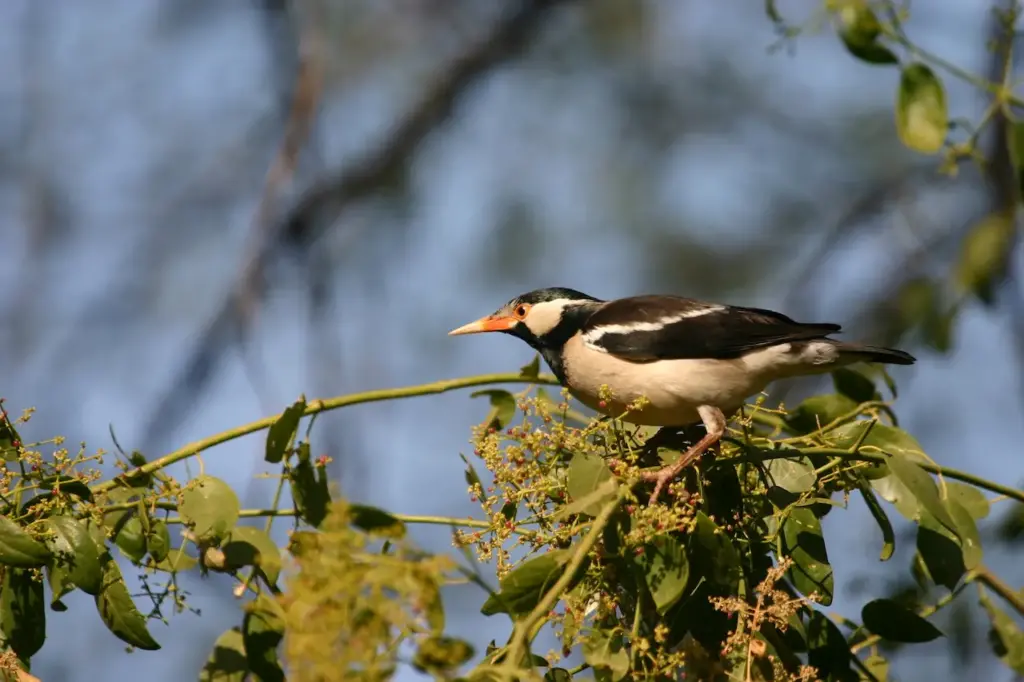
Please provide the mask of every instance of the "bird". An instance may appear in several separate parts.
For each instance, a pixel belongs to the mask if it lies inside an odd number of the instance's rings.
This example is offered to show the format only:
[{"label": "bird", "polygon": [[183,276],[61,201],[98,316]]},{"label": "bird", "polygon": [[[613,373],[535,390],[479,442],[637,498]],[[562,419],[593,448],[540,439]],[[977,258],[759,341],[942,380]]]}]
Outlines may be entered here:
[{"label": "bird", "polygon": [[[714,303],[673,295],[641,295],[604,301],[569,287],[540,288],[513,298],[491,314],[449,331],[450,336],[495,332],[516,336],[537,351],[569,394],[594,411],[637,425],[662,427],[658,434],[703,423],[706,433],[673,463],[643,474],[643,480],[656,483],[649,502],[655,503],[664,487],[724,435],[728,418],[748,400],[776,380],[831,372],[837,368],[859,362],[912,365],[917,359],[902,350],[831,339],[842,327],[833,323],[804,323],[768,309]],[[626,408],[643,396],[643,407],[632,411]],[[610,393],[610,399],[602,399],[602,386]]]}]

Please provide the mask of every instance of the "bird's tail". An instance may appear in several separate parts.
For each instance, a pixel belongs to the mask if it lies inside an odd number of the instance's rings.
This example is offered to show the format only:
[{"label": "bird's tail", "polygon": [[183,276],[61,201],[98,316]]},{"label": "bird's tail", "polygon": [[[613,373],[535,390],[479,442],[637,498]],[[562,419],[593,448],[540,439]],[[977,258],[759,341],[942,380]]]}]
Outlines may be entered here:
[{"label": "bird's tail", "polygon": [[863,362],[906,365],[910,365],[916,362],[915,357],[901,350],[855,343],[841,342],[834,342],[842,358],[850,362]]}]

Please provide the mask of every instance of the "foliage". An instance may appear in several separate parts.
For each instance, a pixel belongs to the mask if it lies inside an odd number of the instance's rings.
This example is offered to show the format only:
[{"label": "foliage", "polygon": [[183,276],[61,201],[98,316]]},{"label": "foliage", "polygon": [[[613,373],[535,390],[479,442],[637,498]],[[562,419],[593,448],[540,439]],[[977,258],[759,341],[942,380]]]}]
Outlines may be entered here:
[{"label": "foliage", "polygon": [[[892,336],[913,336],[939,351],[948,351],[952,344],[952,327],[964,305],[974,300],[989,308],[995,307],[998,289],[1010,280],[1010,266],[1018,231],[1017,211],[1024,182],[1024,121],[1020,114],[1024,99],[1014,92],[1014,41],[1023,7],[1018,0],[994,3],[991,39],[986,46],[991,54],[989,73],[980,75],[958,66],[921,46],[911,35],[914,3],[894,0],[825,0],[808,20],[794,22],[783,16],[774,0],[765,0],[766,13],[781,38],[780,43],[793,43],[803,34],[830,26],[850,55],[870,68],[899,70],[899,79],[893,99],[895,133],[906,148],[920,154],[939,157],[938,171],[954,178],[965,164],[974,165],[996,190],[991,209],[963,233],[958,252],[944,277],[933,272],[904,279],[895,295]],[[966,83],[990,101],[977,121],[949,109],[944,79]],[[995,147],[986,153],[985,144]]]},{"label": "foliage", "polygon": [[[886,679],[888,646],[929,642],[945,635],[928,617],[974,590],[991,621],[993,652],[1018,673],[1023,633],[1005,606],[1024,614],[1024,600],[985,568],[977,522],[991,513],[987,490],[1023,502],[1024,493],[931,463],[914,438],[899,428],[869,373],[837,374],[838,393],[811,398],[788,414],[754,403],[742,411],[717,455],[707,455],[672,486],[672,494],[651,505],[640,472],[677,457],[684,442],[645,448],[650,432],[612,420],[588,420],[542,387],[553,381],[531,365],[518,374],[484,376],[312,402],[300,400],[281,415],[224,433],[149,462],[139,453],[119,454],[120,475],[101,481],[103,455],[70,454],[57,440],[27,446],[17,433],[30,414],[2,421],[10,443],[2,483],[0,615],[5,671],[21,675],[45,642],[47,610],[64,611],[63,596],[76,589],[94,596],[99,617],[113,634],[137,649],[160,649],[151,624],[189,608],[178,578],[185,571],[231,575],[241,604],[240,623],[219,637],[199,677],[208,680],[292,680],[389,679],[402,662],[439,679],[463,673],[469,680],[538,679],[567,681],[590,668],[598,680],[649,679],[827,680]],[[516,395],[493,386],[484,391],[492,407],[474,433],[472,458],[464,457],[468,494],[483,512],[478,519],[418,518],[331,498],[327,484],[327,457],[311,457],[311,420],[299,441],[302,418],[345,405],[511,381],[533,384]],[[831,564],[822,518],[847,506],[854,495],[866,501],[882,532],[881,560],[891,559],[896,536],[887,510],[894,509],[918,528],[911,569],[922,585],[917,602],[883,593],[865,605],[858,621],[828,612],[839,567]],[[184,483],[167,476],[165,466],[259,428],[268,430],[266,462],[281,469],[273,508],[243,511],[231,486],[204,473]],[[483,615],[511,619],[512,636],[477,655],[471,644],[446,634],[443,587],[469,583],[479,587]],[[462,558],[424,553],[408,537],[407,525],[420,522],[450,524]],[[294,527],[283,551],[269,536],[270,522],[287,515]],[[128,564],[145,589],[132,596],[121,571]],[[542,631],[559,643],[558,650],[534,651]],[[268,517],[263,529],[243,522],[254,515]],[[286,487],[292,489],[291,508],[279,506]],[[140,596],[152,602],[147,614],[135,605]],[[496,582],[483,577],[484,566],[493,566]],[[183,525],[180,542],[168,531]]]}]

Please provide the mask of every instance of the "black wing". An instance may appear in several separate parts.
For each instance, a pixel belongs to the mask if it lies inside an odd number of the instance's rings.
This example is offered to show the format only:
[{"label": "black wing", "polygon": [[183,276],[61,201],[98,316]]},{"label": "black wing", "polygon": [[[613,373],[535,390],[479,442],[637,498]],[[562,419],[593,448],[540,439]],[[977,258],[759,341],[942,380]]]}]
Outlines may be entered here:
[{"label": "black wing", "polygon": [[663,359],[694,359],[699,358],[732,359],[757,349],[782,343],[821,338],[840,331],[840,325],[826,323],[812,324],[799,323],[782,314],[764,309],[710,304],[691,299],[669,296],[640,296],[611,301],[590,317],[582,330],[586,342],[625,359],[639,362]]}]

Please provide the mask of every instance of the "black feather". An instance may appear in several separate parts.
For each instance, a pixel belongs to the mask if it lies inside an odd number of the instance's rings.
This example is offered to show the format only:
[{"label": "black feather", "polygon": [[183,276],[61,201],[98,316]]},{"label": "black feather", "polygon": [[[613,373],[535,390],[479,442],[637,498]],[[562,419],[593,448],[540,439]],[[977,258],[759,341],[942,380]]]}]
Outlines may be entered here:
[{"label": "black feather", "polygon": [[[842,329],[839,325],[827,323],[799,323],[784,315],[765,309],[731,306],[718,306],[680,297],[666,296],[641,296],[612,301],[591,315],[582,329],[583,334],[591,333],[588,341],[608,352],[626,359],[640,362],[664,359],[732,359],[761,348],[783,343],[823,338]],[[600,333],[601,327],[626,326],[647,323],[658,324],[660,320],[688,314],[692,315],[651,330]]]}]

